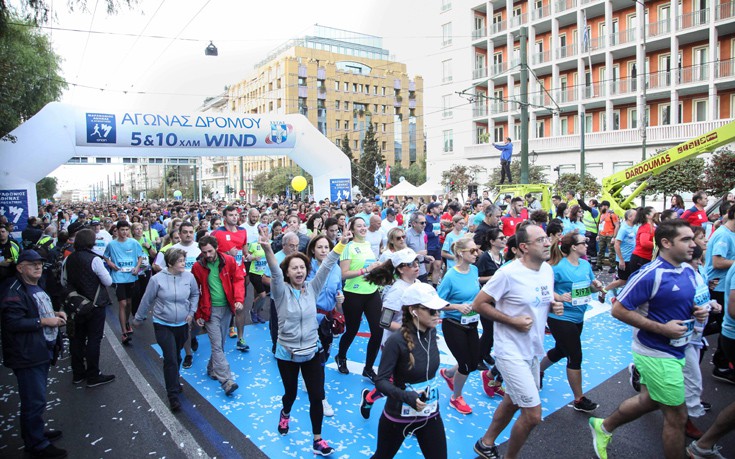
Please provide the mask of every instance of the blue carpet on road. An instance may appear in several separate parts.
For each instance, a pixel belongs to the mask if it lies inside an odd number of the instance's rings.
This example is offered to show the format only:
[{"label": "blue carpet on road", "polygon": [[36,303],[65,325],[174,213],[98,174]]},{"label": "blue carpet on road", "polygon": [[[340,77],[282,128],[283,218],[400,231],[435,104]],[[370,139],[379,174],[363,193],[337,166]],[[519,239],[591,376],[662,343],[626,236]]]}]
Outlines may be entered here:
[{"label": "blue carpet on road", "polygon": [[[313,457],[311,450],[312,440],[307,394],[301,387],[291,415],[290,432],[285,437],[277,433],[277,427],[283,389],[271,347],[267,324],[246,326],[246,338],[252,350],[244,354],[235,349],[235,339],[227,339],[226,354],[239,387],[232,397],[226,397],[218,382],[207,377],[206,366],[210,348],[206,334],[199,337],[200,344],[192,368],[180,370],[183,378],[270,458],[296,458]],[[334,407],[335,416],[324,420],[323,437],[337,450],[332,457],[339,458],[370,457],[374,452],[377,439],[377,428],[384,401],[379,401],[374,405],[370,420],[364,420],[358,413],[361,389],[372,387],[360,374],[365,358],[366,338],[357,336],[348,354],[352,373],[348,375],[339,374],[333,360],[338,340],[334,344],[331,358],[326,369],[326,392],[329,403]],[[626,367],[631,360],[630,347],[631,329],[609,316],[609,305],[598,304],[589,312],[582,337],[584,356],[583,370],[585,391],[592,389]],[[479,372],[473,372],[464,389],[465,400],[473,409],[473,414],[464,416],[448,406],[450,391],[446,385],[441,386],[441,410],[447,434],[449,457],[474,457],[473,444],[484,434],[501,397],[488,398],[483,392]],[[544,417],[571,404],[573,397],[566,380],[565,360],[563,360],[546,371],[541,397]],[[416,440],[409,437],[396,457],[413,458],[422,456]],[[442,366],[450,366],[454,360],[440,337]],[[497,441],[501,443],[508,439],[512,422]],[[580,428],[585,428],[587,415],[579,413]],[[546,348],[553,346],[553,337],[546,335]],[[367,332],[367,324],[363,321],[361,332]]]}]

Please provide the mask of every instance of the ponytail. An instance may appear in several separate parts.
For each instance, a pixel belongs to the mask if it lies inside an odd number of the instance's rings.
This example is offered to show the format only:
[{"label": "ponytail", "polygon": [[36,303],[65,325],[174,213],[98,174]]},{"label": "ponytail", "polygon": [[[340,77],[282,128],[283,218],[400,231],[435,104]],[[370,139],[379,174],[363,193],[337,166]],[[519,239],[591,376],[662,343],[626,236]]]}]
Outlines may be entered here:
[{"label": "ponytail", "polygon": [[383,286],[388,286],[394,284],[397,272],[390,259],[373,269],[363,277],[366,281],[374,285]]},{"label": "ponytail", "polygon": [[401,328],[401,333],[407,345],[409,353],[409,361],[408,370],[411,370],[414,366],[415,361],[412,352],[414,348],[415,344],[413,340],[413,333],[418,332],[413,321],[410,309],[413,306],[404,305],[402,309],[403,318]]}]

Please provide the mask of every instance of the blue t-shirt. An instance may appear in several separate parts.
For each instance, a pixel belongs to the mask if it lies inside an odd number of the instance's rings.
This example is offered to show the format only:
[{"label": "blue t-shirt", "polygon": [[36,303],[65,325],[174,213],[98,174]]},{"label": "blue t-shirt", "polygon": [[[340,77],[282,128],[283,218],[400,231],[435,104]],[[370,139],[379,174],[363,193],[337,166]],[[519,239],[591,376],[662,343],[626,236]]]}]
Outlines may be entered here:
[{"label": "blue t-shirt", "polygon": [[137,276],[132,274],[132,270],[138,265],[138,258],[144,256],[142,248],[140,244],[132,238],[128,238],[124,243],[116,239],[110,242],[107,246],[104,253],[104,257],[111,259],[114,264],[120,269],[116,271],[111,270],[112,283],[132,283],[137,280]]},{"label": "blue t-shirt", "polygon": [[584,314],[592,297],[591,285],[595,277],[589,262],[581,258],[577,266],[572,265],[566,257],[561,259],[559,263],[552,267],[554,274],[554,292],[560,295],[567,293],[571,293],[572,297],[572,302],[564,302],[564,314],[560,316],[549,314],[549,320],[563,320],[575,323],[581,323],[584,319]]},{"label": "blue t-shirt", "polygon": [[721,333],[727,338],[735,340],[735,317],[729,314],[728,310],[729,306],[729,298],[731,290],[735,289],[735,264],[728,270],[724,282],[724,286],[722,280],[720,283],[725,290],[724,301],[724,320],[723,320]]},{"label": "blue t-shirt", "polygon": [[[446,235],[444,243],[442,247],[442,250],[447,252],[453,255],[451,248],[452,244],[467,233],[463,230],[459,235],[455,234],[454,231],[451,232]],[[456,265],[456,261],[451,259],[446,259],[447,271]]]},{"label": "blue t-shirt", "polygon": [[[637,232],[639,225],[630,226],[626,223],[622,221],[615,240],[621,241],[620,248],[621,253],[623,256],[623,261],[628,262],[630,259],[635,246],[635,241]],[[621,262],[620,258],[616,256],[616,262]]]},{"label": "blue t-shirt", "polygon": [[[468,273],[460,273],[456,268],[448,269],[444,277],[438,287],[437,292],[440,297],[451,304],[471,304],[480,290],[478,268],[470,264]],[[462,315],[459,311],[453,310],[447,310],[443,312],[443,317],[457,320],[461,320]]]},{"label": "blue t-shirt", "polygon": [[440,249],[440,245],[439,236],[441,233],[441,225],[440,223],[441,217],[435,217],[428,214],[425,216],[426,220],[425,232],[427,235],[427,250],[431,251]]},{"label": "blue t-shirt", "polygon": [[716,279],[720,279],[720,283],[714,288],[714,291],[725,292],[725,287],[722,281],[728,273],[728,269],[715,269],[713,266],[713,256],[716,255],[726,259],[735,259],[735,232],[730,231],[727,227],[721,225],[712,235],[709,240],[705,254],[705,265],[708,282]]},{"label": "blue t-shirt", "polygon": [[[336,295],[342,291],[342,285],[341,268],[339,263],[335,263],[331,270],[325,283],[316,301],[317,308],[327,311],[332,311],[336,305]],[[316,260],[312,258],[311,265],[311,270],[306,280],[310,281],[316,276],[319,266]],[[324,314],[317,313],[317,322],[320,323],[324,317]]]},{"label": "blue t-shirt", "polygon": [[[285,253],[282,250],[277,252],[274,255],[279,265],[286,257]],[[272,272],[271,274],[270,268],[266,261],[266,264],[264,268],[264,276],[272,277]]]},{"label": "blue t-shirt", "polygon": [[576,229],[580,235],[585,235],[586,231],[584,224],[580,221],[573,222],[568,219],[562,219],[563,223],[563,236],[575,230]]},{"label": "blue t-shirt", "polygon": [[[640,268],[630,279],[617,299],[627,310],[647,309],[647,318],[662,324],[674,320],[687,320],[692,318],[693,306],[697,283],[694,270],[689,264],[683,263],[677,268],[659,256],[653,261]],[[685,346],[676,347],[671,345],[669,337],[644,330],[638,330],[634,335],[633,352],[654,357],[672,357],[683,360]]]}]

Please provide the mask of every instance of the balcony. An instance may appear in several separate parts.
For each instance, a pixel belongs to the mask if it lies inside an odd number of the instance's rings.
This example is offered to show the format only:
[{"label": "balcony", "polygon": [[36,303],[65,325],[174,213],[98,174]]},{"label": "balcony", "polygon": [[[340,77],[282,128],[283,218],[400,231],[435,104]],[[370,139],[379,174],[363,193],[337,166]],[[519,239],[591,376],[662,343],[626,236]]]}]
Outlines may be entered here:
[{"label": "balcony", "polygon": [[521,15],[513,16],[510,21],[510,26],[508,27],[513,28],[518,27],[528,22],[528,14],[526,13],[522,13]]},{"label": "balcony", "polygon": [[571,44],[573,45],[562,46],[557,49],[556,55],[557,59],[562,59],[571,57],[576,56],[578,52],[578,48],[577,44]]},{"label": "balcony", "polygon": [[485,27],[481,27],[481,28],[473,30],[472,33],[472,40],[476,40],[487,37],[487,31]]},{"label": "balcony", "polygon": [[574,87],[567,87],[559,90],[558,91],[557,99],[559,103],[573,103],[578,100],[576,91],[575,91]]},{"label": "balcony", "polygon": [[508,102],[495,101],[490,104],[490,113],[494,115],[495,114],[504,113],[509,111],[509,106]]},{"label": "balcony", "polygon": [[486,78],[488,74],[488,68],[486,67],[482,67],[480,68],[475,68],[473,71],[473,79],[475,79]]},{"label": "balcony", "polygon": [[672,73],[669,71],[658,71],[660,72],[655,72],[648,75],[648,84],[647,88],[650,90],[654,90],[663,88],[667,88],[671,86],[672,78]]},{"label": "balcony", "polygon": [[630,29],[624,31],[610,34],[610,46],[612,46],[634,42],[636,39],[636,29]]},{"label": "balcony", "polygon": [[490,31],[490,35],[494,35],[503,32],[507,29],[507,21],[503,20],[501,20],[501,21],[493,23],[491,26]]},{"label": "balcony", "polygon": [[647,24],[645,33],[647,38],[653,38],[671,33],[671,20],[663,20],[653,23]]},{"label": "balcony", "polygon": [[716,15],[716,20],[722,20],[731,18],[735,17],[735,1],[728,2],[722,3],[716,7],[715,11]]},{"label": "balcony", "polygon": [[680,68],[679,82],[680,84],[695,83],[702,83],[707,82],[709,74],[708,63],[703,63],[705,64],[701,64]]},{"label": "balcony", "polygon": [[557,13],[565,11],[573,8],[577,6],[577,0],[558,0],[556,3],[556,11]]},{"label": "balcony", "polygon": [[716,78],[720,78],[733,77],[735,76],[735,57],[724,61],[717,62],[716,67]]},{"label": "balcony", "polygon": [[502,62],[494,64],[490,67],[490,75],[494,77],[495,76],[504,73],[507,69],[507,63],[505,62]]},{"label": "balcony", "polygon": [[637,85],[637,78],[623,78],[615,81],[611,82],[611,95],[621,95],[630,94],[636,91]]},{"label": "balcony", "polygon": [[548,62],[551,60],[551,52],[549,51],[545,51],[543,52],[539,52],[532,54],[532,64],[540,64]]},{"label": "balcony", "polygon": [[606,96],[604,83],[600,82],[594,82],[593,84],[584,86],[584,98],[587,99],[602,97]]},{"label": "balcony", "polygon": [[451,3],[443,3],[440,10],[441,12],[445,12],[451,9],[452,6]]},{"label": "balcony", "polygon": [[595,51],[599,50],[604,49],[606,45],[605,42],[605,38],[603,35],[602,37],[598,37],[590,39],[590,51]]},{"label": "balcony", "polygon": [[709,18],[709,7],[701,10],[688,13],[681,15],[677,18],[677,30],[684,30],[695,27],[704,26],[708,24]]},{"label": "balcony", "polygon": [[473,117],[483,117],[487,116],[488,112],[487,106],[483,105],[476,105],[474,106],[473,107]]},{"label": "balcony", "polygon": [[536,20],[544,18],[550,16],[550,5],[548,4],[546,5],[545,5],[540,8],[535,8],[531,10],[531,21]]}]

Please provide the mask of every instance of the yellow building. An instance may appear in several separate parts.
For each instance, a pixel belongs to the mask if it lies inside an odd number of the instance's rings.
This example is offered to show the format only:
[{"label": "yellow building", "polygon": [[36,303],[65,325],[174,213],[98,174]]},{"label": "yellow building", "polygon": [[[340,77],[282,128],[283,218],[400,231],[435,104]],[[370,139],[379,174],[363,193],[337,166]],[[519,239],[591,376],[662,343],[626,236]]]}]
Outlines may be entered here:
[{"label": "yellow building", "polygon": [[[410,77],[405,64],[391,60],[388,50],[382,48],[382,39],[374,36],[316,25],[311,34],[287,42],[275,49],[255,66],[253,73],[245,79],[229,87],[228,98],[229,109],[238,113],[261,114],[282,114],[301,113],[340,148],[346,135],[355,160],[359,158],[368,123],[372,123],[379,146],[388,164],[407,166],[425,158],[423,115],[423,80],[421,76]],[[258,174],[276,167],[286,167],[292,164],[288,157],[245,157],[243,161],[231,160],[229,166],[230,187],[246,190],[248,198],[252,197],[252,179]]]}]

